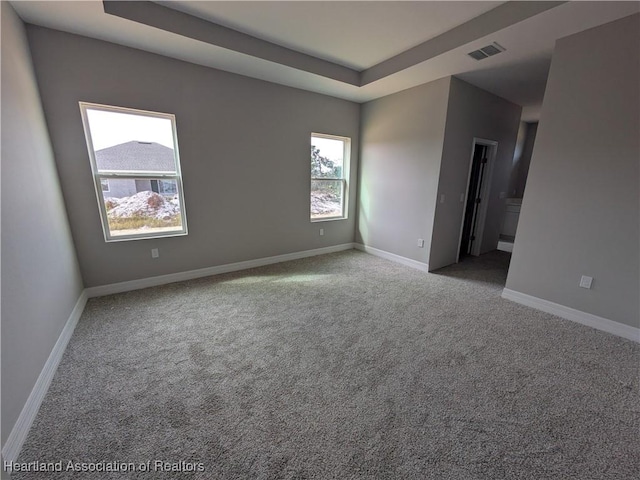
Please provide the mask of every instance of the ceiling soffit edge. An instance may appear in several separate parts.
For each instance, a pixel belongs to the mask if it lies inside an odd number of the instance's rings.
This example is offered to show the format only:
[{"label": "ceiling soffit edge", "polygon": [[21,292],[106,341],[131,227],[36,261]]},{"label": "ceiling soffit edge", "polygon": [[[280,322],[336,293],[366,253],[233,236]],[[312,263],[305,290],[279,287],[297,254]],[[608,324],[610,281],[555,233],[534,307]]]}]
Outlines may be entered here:
[{"label": "ceiling soffit edge", "polygon": [[244,54],[283,65],[340,82],[359,87],[367,85],[493,33],[563,4],[566,1],[557,1],[507,2],[465,23],[362,71],[358,71],[345,66],[288,48],[150,1],[128,2],[104,0],[103,5],[105,13]]}]

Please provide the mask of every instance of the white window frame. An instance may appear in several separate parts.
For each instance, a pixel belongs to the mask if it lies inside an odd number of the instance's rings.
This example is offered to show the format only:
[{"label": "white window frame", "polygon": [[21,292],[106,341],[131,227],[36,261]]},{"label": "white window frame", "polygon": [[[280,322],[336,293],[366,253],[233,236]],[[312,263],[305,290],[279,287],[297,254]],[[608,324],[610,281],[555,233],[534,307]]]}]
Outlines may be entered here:
[{"label": "white window frame", "polygon": [[[79,102],[92,173],[103,231],[106,242],[114,242],[167,237],[184,236],[188,234],[182,179],[179,155],[175,115],[166,113],[155,112],[86,102]],[[98,171],[88,118],[86,110],[96,110],[167,119],[171,121],[173,141],[173,148],[176,168],[174,173],[151,171]],[[165,232],[138,233],[129,235],[111,235],[108,220],[101,183],[102,179],[114,179],[175,180],[177,185],[177,194],[180,202],[181,228]]]},{"label": "white window frame", "polygon": [[[348,219],[348,209],[350,161],[351,145],[351,138],[349,137],[334,135],[312,132],[310,136],[311,144],[313,144],[313,138],[322,138],[343,141],[343,155],[342,178],[311,177],[310,188],[313,181],[328,181],[330,182],[341,181],[342,185],[342,211],[340,215],[330,217],[312,218],[310,212],[310,219],[311,223],[340,220]],[[311,190],[308,198],[311,203]]]}]

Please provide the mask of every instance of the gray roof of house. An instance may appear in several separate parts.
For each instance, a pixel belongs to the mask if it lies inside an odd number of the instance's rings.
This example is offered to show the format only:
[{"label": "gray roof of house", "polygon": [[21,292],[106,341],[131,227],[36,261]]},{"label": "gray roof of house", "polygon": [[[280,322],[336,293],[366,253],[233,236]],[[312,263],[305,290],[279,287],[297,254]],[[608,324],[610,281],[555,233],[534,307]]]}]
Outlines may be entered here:
[{"label": "gray roof of house", "polygon": [[102,149],[95,152],[96,163],[99,171],[110,170],[145,171],[152,171],[175,172],[174,150],[154,142],[148,142],[130,141],[125,143]]}]

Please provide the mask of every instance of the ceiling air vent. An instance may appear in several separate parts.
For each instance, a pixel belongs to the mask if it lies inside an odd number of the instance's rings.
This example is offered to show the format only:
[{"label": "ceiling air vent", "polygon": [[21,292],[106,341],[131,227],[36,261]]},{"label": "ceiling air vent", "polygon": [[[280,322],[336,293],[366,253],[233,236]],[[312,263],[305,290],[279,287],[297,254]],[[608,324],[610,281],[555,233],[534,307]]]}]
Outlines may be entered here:
[{"label": "ceiling air vent", "polygon": [[473,51],[467,54],[476,60],[481,60],[488,57],[495,55],[506,50],[505,48],[495,42],[490,45],[483,47],[478,50]]}]

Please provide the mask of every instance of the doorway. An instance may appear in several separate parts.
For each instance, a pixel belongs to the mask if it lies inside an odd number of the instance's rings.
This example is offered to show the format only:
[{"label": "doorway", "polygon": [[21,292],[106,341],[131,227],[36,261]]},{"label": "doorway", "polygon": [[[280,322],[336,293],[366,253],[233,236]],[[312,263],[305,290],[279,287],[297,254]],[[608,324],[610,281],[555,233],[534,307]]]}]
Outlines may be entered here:
[{"label": "doorway", "polygon": [[458,261],[463,257],[471,255],[478,256],[480,252],[489,196],[494,157],[497,149],[497,142],[474,138],[466,197],[463,221],[461,228],[460,244],[458,255]]}]

